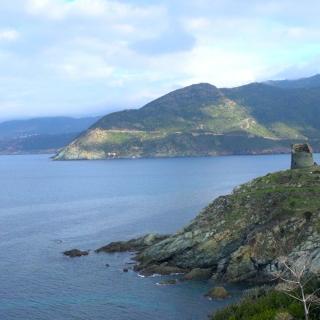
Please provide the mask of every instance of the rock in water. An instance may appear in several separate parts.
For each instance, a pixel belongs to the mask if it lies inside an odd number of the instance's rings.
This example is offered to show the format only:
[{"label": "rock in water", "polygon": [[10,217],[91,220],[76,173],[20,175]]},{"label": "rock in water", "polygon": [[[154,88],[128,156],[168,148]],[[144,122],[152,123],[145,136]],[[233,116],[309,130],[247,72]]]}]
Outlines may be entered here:
[{"label": "rock in water", "polygon": [[182,274],[187,272],[190,270],[186,270],[173,265],[170,265],[166,263],[161,263],[163,264],[151,264],[147,266],[145,265],[139,265],[135,266],[134,270],[138,272],[142,275],[145,276],[159,275],[163,275]]},{"label": "rock in water", "polygon": [[293,144],[292,146],[291,161],[291,169],[295,169],[312,167],[314,164],[312,149],[310,145],[306,143],[304,144]]},{"label": "rock in water", "polygon": [[87,251],[82,251],[78,249],[73,249],[71,250],[65,251],[63,254],[72,258],[75,257],[85,256],[89,254],[89,252]]},{"label": "rock in water", "polygon": [[209,291],[205,296],[206,296],[213,299],[225,299],[229,297],[229,293],[227,291],[224,287],[215,287]]},{"label": "rock in water", "polygon": [[164,280],[159,282],[158,285],[174,285],[178,283],[178,279],[167,279],[169,280]]}]

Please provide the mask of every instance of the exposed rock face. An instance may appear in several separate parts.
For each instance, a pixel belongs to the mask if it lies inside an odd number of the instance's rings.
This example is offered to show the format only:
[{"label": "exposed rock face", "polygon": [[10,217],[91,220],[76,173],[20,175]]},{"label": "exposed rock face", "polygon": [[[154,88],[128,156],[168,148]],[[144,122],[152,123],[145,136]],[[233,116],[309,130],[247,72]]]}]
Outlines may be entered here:
[{"label": "exposed rock face", "polygon": [[196,269],[193,269],[188,273],[184,275],[183,279],[186,280],[207,280],[210,278],[211,278],[213,272],[212,271],[210,268],[203,269],[199,268],[194,268]]},{"label": "exposed rock face", "polygon": [[193,268],[210,269],[215,279],[232,282],[243,281],[263,281],[269,279],[270,273],[277,268],[277,260],[280,256],[287,255],[297,260],[303,253],[308,252],[313,256],[312,265],[312,272],[320,272],[320,171],[317,166],[306,169],[289,170],[271,174],[258,178],[235,189],[231,195],[219,197],[200,213],[189,225],[179,232],[138,250],[136,270],[145,274],[160,273],[190,272]]},{"label": "exposed rock face", "polygon": [[90,253],[87,251],[82,251],[78,249],[73,249],[71,250],[65,251],[63,254],[72,258],[75,257],[79,257],[88,255]]},{"label": "exposed rock face", "polygon": [[169,265],[168,263],[164,262],[165,263],[157,264],[152,264],[148,266],[141,265],[135,265],[134,270],[138,272],[142,275],[144,276],[161,275],[184,274],[183,273],[189,272],[191,270],[181,268],[173,265]]},{"label": "exposed rock face", "polygon": [[306,143],[307,144],[293,144],[292,147],[291,169],[306,168],[310,167],[314,165],[312,150],[310,145]]},{"label": "exposed rock face", "polygon": [[127,241],[111,242],[111,243],[96,250],[94,251],[98,253],[102,252],[111,253],[117,252],[140,251],[163,240],[169,236],[164,235],[148,234],[148,235]]}]

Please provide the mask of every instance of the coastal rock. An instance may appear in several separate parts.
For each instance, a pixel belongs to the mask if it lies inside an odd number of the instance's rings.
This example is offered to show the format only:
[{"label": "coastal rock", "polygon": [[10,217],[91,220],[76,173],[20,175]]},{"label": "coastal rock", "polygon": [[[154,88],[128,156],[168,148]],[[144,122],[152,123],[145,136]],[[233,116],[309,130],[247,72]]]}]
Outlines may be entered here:
[{"label": "coastal rock", "polygon": [[123,241],[113,242],[94,251],[97,253],[104,252],[108,253],[123,252],[130,252],[140,251],[154,244],[163,240],[169,236],[165,236],[167,235],[148,234],[148,235],[127,241]]},{"label": "coastal rock", "polygon": [[[186,273],[185,278],[190,279],[208,277],[204,273],[213,273],[212,278],[222,281],[233,282],[247,281],[254,282],[263,282],[273,278],[272,273],[277,269],[279,257],[286,255],[297,261],[306,252],[313,256],[311,268],[312,273],[320,273],[320,190],[319,167],[315,166],[308,168],[283,171],[267,175],[253,180],[237,188],[229,195],[219,197],[210,204],[186,227],[172,236],[147,236],[126,242],[111,244],[105,247],[106,253],[114,250],[133,249],[137,251],[135,270],[145,275],[159,274]],[[146,239],[154,239],[147,243]]]},{"label": "coastal rock", "polygon": [[320,191],[320,181],[317,177],[318,166],[305,169],[288,170],[271,174],[258,178],[235,189],[231,195],[219,197],[206,208],[186,227],[181,231],[149,247],[138,254],[137,259],[141,266],[166,262],[183,269],[210,268],[214,273],[213,278],[230,282],[249,281],[257,282],[269,280],[277,265],[277,259],[284,254],[298,259],[302,252],[309,252],[314,258],[312,264],[312,271],[316,273],[320,271],[320,201],[318,195]]},{"label": "coastal rock", "polygon": [[179,282],[178,279],[167,279],[169,280],[164,280],[159,282],[158,285],[174,285],[178,283]]},{"label": "coastal rock", "polygon": [[75,257],[79,257],[88,255],[90,253],[87,251],[82,251],[78,249],[74,249],[70,250],[63,252],[63,254],[72,258]]},{"label": "coastal rock", "polygon": [[215,287],[209,291],[205,296],[210,298],[213,299],[225,299],[229,297],[229,294],[227,290],[223,287]]},{"label": "coastal rock", "polygon": [[145,265],[139,266],[141,265],[135,265],[134,270],[138,272],[142,275],[144,276],[161,275],[184,274],[183,273],[190,271],[178,267],[176,266],[166,264],[168,263],[164,263],[159,265],[157,264],[145,266]]},{"label": "coastal rock", "polygon": [[191,271],[184,275],[183,280],[207,280],[211,278],[212,274],[212,270],[209,268],[203,269],[199,268],[195,268],[191,270]]}]

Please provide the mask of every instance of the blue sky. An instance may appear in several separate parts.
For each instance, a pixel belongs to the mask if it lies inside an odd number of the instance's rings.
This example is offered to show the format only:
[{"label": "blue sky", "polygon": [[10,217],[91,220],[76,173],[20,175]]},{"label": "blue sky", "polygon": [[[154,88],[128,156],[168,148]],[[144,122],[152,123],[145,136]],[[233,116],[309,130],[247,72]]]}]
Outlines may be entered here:
[{"label": "blue sky", "polygon": [[312,75],[320,71],[320,20],[318,16],[320,5],[319,0],[267,0],[166,0],[162,1],[144,0],[111,1],[106,0],[0,0],[0,120],[40,116],[67,115],[77,116],[102,114],[125,108],[136,108],[153,99],[174,89],[194,83],[208,82],[220,87],[235,86],[250,82],[272,79],[295,78]]}]

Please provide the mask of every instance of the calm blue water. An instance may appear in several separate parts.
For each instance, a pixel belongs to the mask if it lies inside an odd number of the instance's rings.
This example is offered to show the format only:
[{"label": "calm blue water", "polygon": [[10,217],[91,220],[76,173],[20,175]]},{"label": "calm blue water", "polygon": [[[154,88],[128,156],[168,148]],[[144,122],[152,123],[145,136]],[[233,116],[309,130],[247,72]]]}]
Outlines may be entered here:
[{"label": "calm blue water", "polygon": [[[204,283],[185,283],[174,286],[157,286],[158,278],[141,278],[133,272],[123,273],[122,269],[130,259],[129,254],[99,255],[93,253],[87,257],[72,259],[63,256],[61,252],[70,248],[94,249],[114,240],[127,239],[150,232],[168,233],[176,231],[196,215],[198,211],[216,196],[230,192],[233,187],[252,178],[269,172],[287,168],[290,162],[288,155],[272,156],[244,156],[230,157],[99,161],[55,162],[42,155],[28,156],[0,156],[0,319],[65,320],[74,319],[93,320],[160,319],[164,320],[181,319],[206,319],[207,314],[233,300],[215,302],[206,300],[203,295],[212,284]],[[230,287],[234,300],[239,294],[240,288]],[[106,262],[110,264],[110,268],[105,267]]]}]

